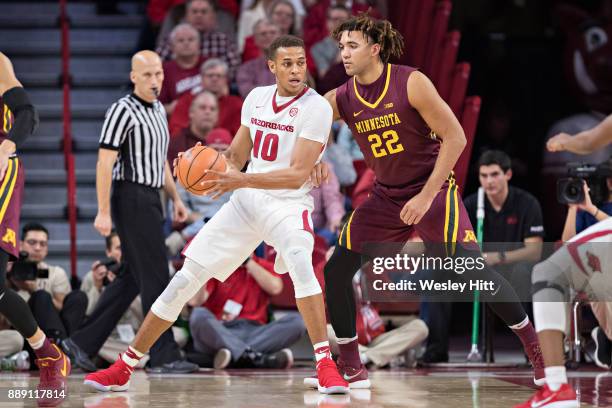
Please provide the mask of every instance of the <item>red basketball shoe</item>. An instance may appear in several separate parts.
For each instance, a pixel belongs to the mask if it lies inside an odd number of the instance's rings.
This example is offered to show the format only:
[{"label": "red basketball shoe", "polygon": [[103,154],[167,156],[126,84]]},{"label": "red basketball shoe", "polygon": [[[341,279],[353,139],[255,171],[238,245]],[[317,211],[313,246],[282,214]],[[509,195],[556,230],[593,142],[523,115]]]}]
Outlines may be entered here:
[{"label": "red basketball shoe", "polygon": [[568,384],[563,384],[557,391],[553,391],[545,384],[541,389],[537,391],[533,397],[524,403],[514,406],[514,408],[579,408],[580,404],[576,399],[576,394],[572,387]]},{"label": "red basketball shoe", "polygon": [[[367,369],[362,365],[357,369],[346,366],[342,360],[338,358],[338,371],[348,383],[351,390],[356,389],[368,389],[371,387],[371,383],[368,377]],[[304,378],[304,384],[309,387],[317,389],[319,384],[317,375]]]},{"label": "red basketball shoe", "polygon": [[104,392],[113,391],[124,391],[128,390],[129,386],[130,377],[133,371],[133,368],[126,364],[120,356],[109,368],[86,375],[84,382],[84,384],[89,386],[98,391]]},{"label": "red basketball shoe", "polygon": [[61,403],[66,398],[66,380],[71,371],[71,366],[69,358],[61,351],[57,345],[50,344],[58,353],[58,357],[48,357],[40,358],[35,360],[36,364],[39,368],[40,376],[40,381],[37,387],[38,394],[37,399],[39,406],[55,406]]},{"label": "red basketball shoe", "polygon": [[349,384],[343,379],[339,373],[336,365],[330,357],[325,357],[318,361],[316,365],[318,382],[318,391],[325,394],[345,394],[349,392]]}]

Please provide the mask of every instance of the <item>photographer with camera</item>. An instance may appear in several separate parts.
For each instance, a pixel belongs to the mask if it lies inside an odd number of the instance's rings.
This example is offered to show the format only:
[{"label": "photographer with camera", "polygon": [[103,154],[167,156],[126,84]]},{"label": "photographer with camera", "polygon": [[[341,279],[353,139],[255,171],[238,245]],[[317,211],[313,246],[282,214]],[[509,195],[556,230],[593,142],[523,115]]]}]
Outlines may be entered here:
[{"label": "photographer with camera", "polygon": [[62,340],[71,334],[83,321],[87,305],[87,298],[84,292],[77,290],[71,290],[70,282],[66,273],[61,267],[49,265],[44,262],[48,254],[48,230],[43,225],[36,223],[28,223],[22,229],[22,235],[20,259],[14,263],[10,275],[10,281],[17,290],[19,295],[26,301],[44,333],[49,337]]}]

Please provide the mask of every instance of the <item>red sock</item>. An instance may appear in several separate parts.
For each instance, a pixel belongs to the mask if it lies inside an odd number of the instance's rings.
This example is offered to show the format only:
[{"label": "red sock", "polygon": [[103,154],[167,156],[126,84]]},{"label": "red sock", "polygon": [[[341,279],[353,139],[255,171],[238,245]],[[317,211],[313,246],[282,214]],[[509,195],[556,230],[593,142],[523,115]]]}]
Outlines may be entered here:
[{"label": "red sock", "polygon": [[54,347],[52,343],[50,342],[48,338],[45,338],[43,343],[40,348],[34,350],[34,351],[38,359],[47,358],[56,358],[60,356],[60,354],[58,351],[57,346]]},{"label": "red sock", "polygon": [[338,344],[340,352],[340,356],[345,364],[350,367],[357,368],[361,367],[361,362],[359,353],[358,342],[357,337],[351,339],[338,339]]},{"label": "red sock", "polygon": [[512,329],[517,336],[518,336],[522,343],[525,348],[527,345],[538,341],[537,333],[536,333],[534,328],[531,322],[528,322],[524,327],[517,329]]}]

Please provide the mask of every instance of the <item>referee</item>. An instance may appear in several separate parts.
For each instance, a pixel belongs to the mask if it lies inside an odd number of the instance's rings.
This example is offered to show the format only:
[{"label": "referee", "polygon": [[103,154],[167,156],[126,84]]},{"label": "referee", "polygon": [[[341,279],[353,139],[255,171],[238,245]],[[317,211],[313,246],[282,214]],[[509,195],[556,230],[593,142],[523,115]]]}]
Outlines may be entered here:
[{"label": "referee", "polygon": [[[134,91],[113,104],[107,113],[101,134],[96,176],[98,212],[93,226],[104,236],[110,235],[113,220],[121,242],[123,260],[126,265],[123,272],[104,290],[98,303],[87,322],[65,342],[64,348],[76,364],[89,371],[93,369],[87,356],[96,354],[136,295],[140,293],[144,316],[169,283],[169,272],[162,226],[164,221],[159,191],[162,187],[174,203],[174,220],[180,222],[185,221],[187,211],[177,192],[170,167],[166,160],[169,138],[167,122],[163,105],[157,100],[164,77],[161,60],[157,54],[151,51],[140,51],[133,56],[130,78],[134,85]],[[149,364],[152,372],[181,373],[194,371],[199,367],[181,359],[179,348],[173,339],[172,330],[167,330],[151,349]]]}]

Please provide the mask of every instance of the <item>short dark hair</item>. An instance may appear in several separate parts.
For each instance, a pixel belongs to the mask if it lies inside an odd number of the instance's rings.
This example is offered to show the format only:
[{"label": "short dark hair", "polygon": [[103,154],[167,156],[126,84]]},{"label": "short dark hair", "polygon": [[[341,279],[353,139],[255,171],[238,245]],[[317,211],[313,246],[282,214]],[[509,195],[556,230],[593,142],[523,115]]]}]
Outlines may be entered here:
[{"label": "short dark hair", "polygon": [[112,240],[114,237],[118,237],[118,234],[115,229],[112,229],[109,235],[105,237],[105,240],[106,250],[110,250],[112,245]]},{"label": "short dark hair", "polygon": [[511,169],[512,164],[511,159],[505,152],[498,150],[488,150],[482,153],[478,161],[478,170],[482,166],[492,165],[496,164],[500,166],[504,173]]},{"label": "short dark hair", "polygon": [[47,236],[47,238],[49,237],[49,233],[47,228],[43,225],[41,223],[33,222],[29,222],[24,225],[22,229],[22,233],[21,237],[22,241],[26,236],[28,232],[33,231],[40,231],[44,232]]},{"label": "short dark hair", "polygon": [[266,51],[266,56],[268,60],[274,60],[276,55],[277,50],[280,48],[299,47],[305,49],[304,41],[300,38],[292,35],[283,35],[273,41]]},{"label": "short dark hair", "polygon": [[350,10],[346,7],[344,5],[336,4],[337,5],[332,5],[328,7],[326,14],[326,17],[329,17],[330,12],[334,10],[340,10],[346,12],[350,17],[351,13],[351,10]]}]

